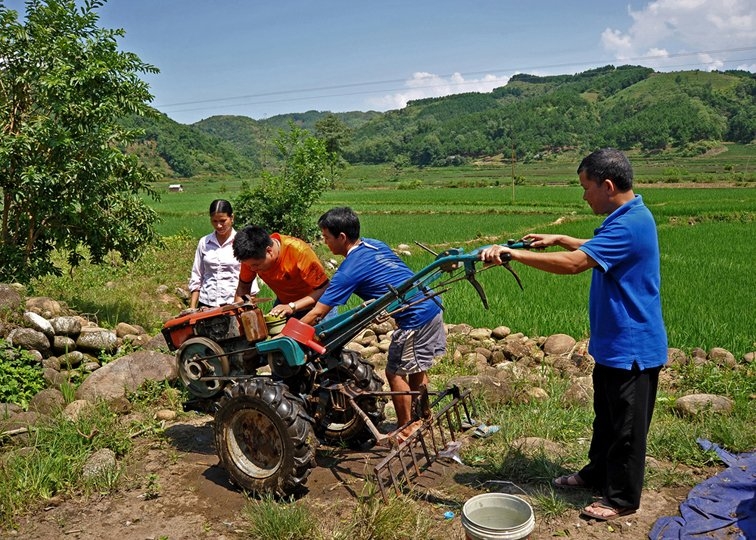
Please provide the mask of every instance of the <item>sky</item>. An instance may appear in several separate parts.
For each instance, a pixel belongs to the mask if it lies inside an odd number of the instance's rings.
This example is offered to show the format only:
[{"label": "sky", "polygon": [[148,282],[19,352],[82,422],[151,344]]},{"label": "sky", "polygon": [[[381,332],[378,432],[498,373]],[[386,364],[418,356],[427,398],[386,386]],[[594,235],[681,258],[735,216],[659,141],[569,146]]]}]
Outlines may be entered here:
[{"label": "sky", "polygon": [[[189,124],[214,115],[241,115],[256,119],[311,110],[339,112],[402,109],[410,100],[472,91],[487,92],[504,85],[516,73],[543,75],[571,74],[606,65],[642,65],[661,71],[740,69],[756,73],[756,0],[368,0],[109,0],[98,10],[101,27],[125,30],[119,46],[159,69],[159,74],[142,74],[154,97],[152,105],[180,123]],[[23,13],[23,0],[0,0],[7,7]]]}]

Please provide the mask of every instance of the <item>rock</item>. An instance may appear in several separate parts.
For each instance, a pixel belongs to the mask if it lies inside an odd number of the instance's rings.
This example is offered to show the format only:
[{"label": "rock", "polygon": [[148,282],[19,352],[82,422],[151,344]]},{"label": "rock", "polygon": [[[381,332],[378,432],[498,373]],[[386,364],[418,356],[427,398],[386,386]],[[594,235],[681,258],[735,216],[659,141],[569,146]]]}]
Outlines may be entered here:
[{"label": "rock", "polygon": [[690,362],[687,356],[681,349],[673,348],[668,348],[667,359],[666,366],[681,366],[686,365]]},{"label": "rock", "polygon": [[59,388],[68,378],[58,370],[51,368],[43,368],[43,377],[48,387]]},{"label": "rock", "polygon": [[674,406],[676,410],[682,414],[690,416],[696,416],[702,413],[708,413],[727,414],[731,413],[734,405],[734,401],[726,397],[712,394],[691,394],[677,399]]},{"label": "rock", "polygon": [[467,335],[474,329],[471,325],[462,323],[464,324],[458,324],[454,325],[449,329],[448,334],[458,334]]},{"label": "rock", "polygon": [[516,361],[524,357],[526,357],[530,354],[531,350],[526,343],[518,339],[511,339],[507,338],[500,343],[501,350],[505,357],[506,358],[511,361]]},{"label": "rock", "polygon": [[543,456],[554,462],[566,454],[564,448],[557,443],[547,439],[536,437],[525,437],[516,439],[511,444],[511,448],[519,450],[524,456],[533,457]]},{"label": "rock", "polygon": [[748,364],[753,363],[756,359],[756,352],[747,352],[743,357],[743,362]]},{"label": "rock", "polygon": [[121,322],[117,324],[115,329],[115,333],[117,337],[122,338],[127,335],[138,335],[140,334],[139,330],[135,327],[125,322]]},{"label": "rock", "polygon": [[49,338],[53,337],[55,333],[53,328],[49,321],[43,317],[33,312],[28,311],[23,313],[23,318],[30,327],[42,333]]},{"label": "rock", "polygon": [[549,395],[543,388],[537,387],[532,387],[527,389],[525,394],[527,402],[542,402],[548,400]]},{"label": "rock", "polygon": [[735,368],[737,365],[737,361],[732,353],[727,350],[723,348],[718,347],[714,347],[709,351],[708,356],[710,360],[715,362],[719,367]]},{"label": "rock", "polygon": [[543,352],[547,355],[561,355],[570,353],[574,349],[577,342],[573,337],[565,334],[555,334],[548,337],[543,344]]},{"label": "rock", "polygon": [[34,297],[26,299],[26,308],[27,310],[38,314],[47,319],[51,319],[62,314],[62,308],[59,302],[48,297]]},{"label": "rock", "polygon": [[165,338],[161,332],[158,332],[155,336],[150,339],[144,346],[143,344],[143,349],[147,350],[156,351],[167,351],[168,347]]},{"label": "rock", "polygon": [[155,413],[155,418],[160,421],[170,421],[175,419],[177,415],[175,411],[167,409],[161,409]]},{"label": "rock", "polygon": [[0,284],[0,311],[14,311],[20,307],[21,303],[21,294],[11,286],[6,284]]},{"label": "rock", "polygon": [[82,327],[82,322],[80,318],[75,316],[61,316],[50,319],[50,322],[54,330],[56,335],[71,336],[78,336]]},{"label": "rock", "polygon": [[70,352],[60,356],[59,361],[60,365],[69,369],[78,367],[85,360],[86,356],[82,351],[74,350]]},{"label": "rock", "polygon": [[46,388],[37,393],[30,401],[29,406],[29,410],[38,413],[48,415],[52,415],[62,411],[65,407],[65,399],[61,391],[55,388]]},{"label": "rock", "polygon": [[590,404],[593,400],[593,388],[592,379],[589,375],[585,377],[578,377],[573,380],[570,386],[565,392],[563,396],[565,403],[569,406],[581,406]]},{"label": "rock", "polygon": [[505,339],[511,332],[510,328],[505,326],[498,326],[491,331],[491,337],[497,340]]},{"label": "rock", "polygon": [[117,464],[116,455],[114,451],[108,448],[102,448],[98,450],[87,459],[82,468],[82,477],[86,480],[91,480],[108,473],[115,471]]},{"label": "rock", "polygon": [[146,380],[162,381],[167,380],[177,380],[177,363],[174,356],[153,351],[137,351],[131,354],[121,357],[95,371],[85,379],[76,392],[77,399],[85,399],[91,401],[101,398],[108,400],[124,397],[135,390]]},{"label": "rock", "polygon": [[499,379],[488,376],[462,376],[453,378],[449,382],[449,384],[454,384],[464,389],[471,388],[484,399],[488,400],[495,404],[505,404],[509,403],[513,400],[515,393],[513,388],[509,381]]},{"label": "rock", "polygon": [[469,331],[468,334],[472,339],[480,340],[479,341],[487,339],[491,337],[491,330],[486,328],[475,328]]},{"label": "rock", "polygon": [[18,347],[29,350],[37,350],[43,353],[43,356],[50,352],[50,341],[44,333],[30,328],[14,328],[8,335],[8,340],[13,347]]},{"label": "rock", "polygon": [[364,347],[360,352],[361,358],[366,359],[374,355],[382,352],[380,348],[376,346],[371,346],[367,347]]},{"label": "rock", "polygon": [[53,351],[57,354],[65,354],[76,349],[76,343],[74,339],[66,335],[54,335],[52,342],[52,347]]},{"label": "rock", "polygon": [[66,406],[62,413],[64,417],[71,421],[76,421],[80,418],[82,414],[94,408],[94,404],[88,401],[84,400],[75,400]]},{"label": "rock", "polygon": [[83,328],[76,341],[77,348],[87,352],[98,354],[102,352],[113,353],[117,347],[117,337],[114,332],[101,328]]}]

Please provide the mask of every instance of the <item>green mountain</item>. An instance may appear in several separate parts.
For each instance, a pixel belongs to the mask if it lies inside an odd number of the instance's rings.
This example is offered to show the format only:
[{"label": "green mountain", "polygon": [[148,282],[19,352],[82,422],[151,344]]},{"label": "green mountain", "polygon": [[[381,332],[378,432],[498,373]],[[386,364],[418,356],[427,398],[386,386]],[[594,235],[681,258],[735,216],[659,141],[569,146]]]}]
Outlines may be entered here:
[{"label": "green mountain", "polygon": [[[504,86],[487,93],[470,93],[411,101],[405,108],[384,113],[370,112],[334,113],[353,135],[344,157],[351,163],[387,163],[398,159],[418,165],[450,165],[471,159],[515,152],[519,159],[539,159],[547,154],[576,149],[588,150],[603,146],[659,151],[670,148],[697,151],[711,141],[752,142],[756,134],[756,75],[740,71],[716,72],[690,71],[659,73],[642,66],[607,66],[572,75],[540,76],[518,73]],[[147,134],[138,149],[145,159],[152,159],[172,176],[219,174],[248,175],[273,156],[272,143],[279,130],[286,130],[291,123],[314,132],[315,124],[331,112],[309,111],[256,120],[240,116],[214,116],[188,126],[175,123],[162,114],[155,119],[138,119]]]}]

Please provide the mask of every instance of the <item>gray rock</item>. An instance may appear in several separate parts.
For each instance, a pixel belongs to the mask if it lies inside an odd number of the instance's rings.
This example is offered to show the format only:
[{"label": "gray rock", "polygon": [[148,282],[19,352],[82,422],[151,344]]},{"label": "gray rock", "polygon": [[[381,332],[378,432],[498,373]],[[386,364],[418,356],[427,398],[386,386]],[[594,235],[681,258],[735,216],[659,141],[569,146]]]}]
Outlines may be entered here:
[{"label": "gray rock", "polygon": [[48,386],[54,388],[59,388],[67,379],[66,375],[65,375],[58,370],[50,368],[43,368],[43,378]]},{"label": "gray rock", "polygon": [[82,477],[86,480],[92,480],[102,475],[107,474],[116,470],[117,464],[116,455],[114,451],[108,448],[101,448],[89,457],[82,467]]},{"label": "gray rock", "polygon": [[124,397],[135,390],[146,380],[177,380],[177,364],[175,356],[152,351],[136,351],[101,367],[87,377],[78,389],[76,395],[77,399],[85,399],[91,401],[101,398],[108,400]]},{"label": "gray rock", "polygon": [[76,350],[72,350],[74,351],[61,355],[59,358],[60,365],[69,369],[78,367],[85,360],[86,356],[83,352]]},{"label": "gray rock", "polygon": [[6,284],[0,284],[0,311],[14,311],[20,307],[21,303],[21,296],[17,290],[11,286]]},{"label": "gray rock", "polygon": [[731,413],[734,405],[734,401],[726,397],[712,394],[691,394],[677,399],[675,403],[675,409],[682,414],[690,416],[696,416],[703,413],[708,413],[727,414]]},{"label": "gray rock", "polygon": [[101,352],[113,353],[117,347],[117,337],[114,332],[101,328],[83,328],[76,341],[77,348],[87,352],[91,352],[97,354]]},{"label": "gray rock", "polygon": [[82,327],[82,321],[79,317],[71,316],[59,316],[61,317],[56,317],[50,320],[50,322],[56,334],[56,335],[73,336],[78,336]]},{"label": "gray rock", "polygon": [[168,347],[165,338],[162,333],[158,332],[155,336],[150,339],[143,347],[145,350],[160,351],[167,351]]},{"label": "gray rock", "polygon": [[76,341],[72,338],[66,335],[54,335],[52,342],[52,347],[53,351],[57,354],[65,354],[76,350]]},{"label": "gray rock", "polygon": [[62,411],[65,407],[65,399],[61,391],[55,388],[46,388],[35,395],[30,401],[28,410],[47,415],[53,415]]},{"label": "gray rock", "polygon": [[462,323],[464,324],[458,324],[454,325],[449,329],[448,334],[458,334],[467,335],[474,329],[471,325]]},{"label": "gray rock", "polygon": [[30,327],[44,334],[49,338],[53,337],[55,333],[52,326],[48,320],[34,312],[27,311],[23,313],[23,318]]},{"label": "gray rock", "polygon": [[8,334],[8,340],[12,346],[22,348],[28,350],[38,350],[44,354],[50,352],[50,341],[46,335],[36,330],[29,328],[15,328]]}]

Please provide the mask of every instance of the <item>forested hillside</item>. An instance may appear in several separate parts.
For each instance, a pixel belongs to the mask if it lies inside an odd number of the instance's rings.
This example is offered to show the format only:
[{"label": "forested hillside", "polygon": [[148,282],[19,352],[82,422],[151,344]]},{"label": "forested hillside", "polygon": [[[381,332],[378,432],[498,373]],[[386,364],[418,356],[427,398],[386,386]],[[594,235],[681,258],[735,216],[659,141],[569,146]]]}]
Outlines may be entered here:
[{"label": "forested hillside", "polygon": [[[421,166],[451,165],[486,156],[515,154],[519,160],[529,160],[570,149],[589,149],[609,145],[624,149],[637,148],[650,152],[672,148],[692,155],[705,150],[710,141],[752,142],[756,133],[756,75],[744,71],[714,72],[691,71],[660,73],[641,66],[607,66],[577,74],[541,77],[527,74],[514,75],[506,85],[488,93],[471,93],[412,101],[403,109],[384,113],[362,112],[336,113],[338,120],[351,130],[352,139],[343,156],[351,163],[409,163]],[[291,123],[311,131],[329,112],[307,111],[258,120],[237,116],[214,116],[187,127],[160,115],[153,123],[145,122],[145,144],[139,148],[142,154],[168,166],[173,176],[193,176],[199,174],[223,174],[246,175],[272,158],[272,140]]]}]

